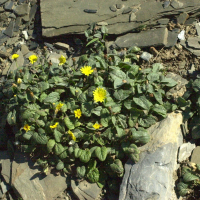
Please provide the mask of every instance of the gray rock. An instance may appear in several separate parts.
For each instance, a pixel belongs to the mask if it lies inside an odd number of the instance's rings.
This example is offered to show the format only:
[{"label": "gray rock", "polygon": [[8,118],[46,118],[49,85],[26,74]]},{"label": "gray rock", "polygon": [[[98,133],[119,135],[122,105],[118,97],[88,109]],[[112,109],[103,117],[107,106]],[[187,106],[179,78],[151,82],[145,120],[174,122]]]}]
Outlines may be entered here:
[{"label": "gray rock", "polygon": [[[73,1],[53,0],[47,0],[49,1],[41,0],[40,3],[41,9],[42,31],[43,37],[51,37],[66,34],[84,33],[84,31],[88,28],[90,23],[106,21],[108,25],[109,34],[121,34],[126,33],[135,29],[142,25],[148,25],[151,27],[155,25],[156,21],[162,18],[172,18],[172,16],[180,14],[182,12],[186,12],[189,14],[196,14],[200,7],[200,0],[187,1],[189,0],[182,0],[178,3],[179,7],[175,9],[170,6],[164,9],[163,8],[163,2],[152,0],[148,0],[148,4],[145,0],[125,1],[123,3],[125,8],[121,9],[115,8],[116,12],[112,12],[109,7],[117,4],[122,2],[113,0],[109,1],[104,1],[102,4],[102,1],[87,0],[87,4],[85,1],[77,1],[74,3]],[[138,20],[131,21],[127,14],[121,14],[124,13],[130,12],[126,9],[128,8],[132,9],[132,12],[137,12],[136,16]],[[99,10],[96,13],[90,14],[83,12],[84,9],[89,9],[89,8]],[[183,5],[181,8],[181,3],[183,3]],[[60,13],[64,13],[61,16]]]},{"label": "gray rock", "polygon": [[145,31],[138,33],[129,33],[123,36],[118,37],[115,42],[116,45],[121,48],[128,48],[134,45],[142,48],[144,47],[155,46],[153,47],[161,46],[165,46],[167,43],[168,32],[167,28],[160,28],[160,29]]},{"label": "gray rock", "polygon": [[177,199],[174,189],[175,184],[174,175],[177,169],[177,155],[179,146],[183,143],[183,139],[182,132],[180,126],[182,122],[183,118],[182,113],[172,113],[168,114],[167,118],[157,123],[148,129],[148,131],[151,136],[151,141],[147,144],[141,147],[140,148],[140,158],[139,162],[135,164],[129,160],[125,165],[125,172],[120,189],[119,200],[144,200],[148,199],[161,200]]},{"label": "gray rock", "polygon": [[27,15],[29,11],[29,7],[28,4],[21,4],[23,5],[18,5],[14,10],[14,11],[17,16],[22,16]]},{"label": "gray rock", "polygon": [[191,156],[191,162],[196,164],[200,164],[200,155],[199,157],[200,153],[200,146],[197,146],[194,150]]},{"label": "gray rock", "polygon": [[0,45],[1,45],[9,39],[10,38],[6,35],[2,33],[0,33]]},{"label": "gray rock", "polygon": [[125,6],[122,4],[116,4],[116,8],[119,9],[123,8]]},{"label": "gray rock", "polygon": [[0,13],[2,13],[6,11],[2,8],[4,7],[0,7]]},{"label": "gray rock", "polygon": [[18,16],[15,22],[14,31],[14,32],[18,32],[19,30],[19,28],[21,24],[21,18],[19,17]]},{"label": "gray rock", "polygon": [[79,199],[80,200],[96,200],[101,192],[101,187],[100,189],[96,183],[89,183],[85,180],[79,183],[80,184],[76,184],[76,182],[72,179],[71,182],[71,186],[74,193]]},{"label": "gray rock", "polygon": [[4,8],[6,11],[12,11],[15,7],[15,6],[13,1],[9,1],[5,3]]},{"label": "gray rock", "polygon": [[6,43],[7,47],[8,46],[15,44],[19,39],[19,37],[12,37],[14,38],[9,38]]},{"label": "gray rock", "polygon": [[186,61],[184,59],[181,63],[180,61],[179,67],[180,69],[184,69],[186,64]]},{"label": "gray rock", "polygon": [[187,41],[183,41],[183,39],[180,43],[182,46],[195,55],[199,57],[200,55],[200,50],[189,47]]},{"label": "gray rock", "polygon": [[130,16],[130,22],[135,21],[136,17],[136,14],[135,13],[131,13]]},{"label": "gray rock", "polygon": [[178,33],[177,33],[173,31],[168,31],[168,35],[166,48],[167,47],[174,47],[172,46],[176,45],[178,38]]},{"label": "gray rock", "polygon": [[191,48],[197,49],[200,50],[200,37],[189,37],[187,41],[188,46]]},{"label": "gray rock", "polygon": [[32,6],[29,13],[29,21],[31,22],[35,15],[38,7],[38,5],[36,4]]},{"label": "gray rock", "polygon": [[23,55],[23,56],[27,54],[28,52],[29,54],[29,50],[27,46],[25,45],[21,45],[21,51]]},{"label": "gray rock", "polygon": [[55,43],[54,46],[58,49],[62,49],[68,51],[70,50],[70,46],[67,44],[59,42]]},{"label": "gray rock", "polygon": [[171,3],[171,6],[176,9],[183,7],[183,3],[177,0],[173,0]]},{"label": "gray rock", "polygon": [[125,8],[122,13],[122,14],[126,14],[131,12],[133,9],[129,7],[127,8]]},{"label": "gray rock", "polygon": [[149,61],[153,56],[153,55],[147,52],[143,52],[140,57],[144,60],[147,61]]},{"label": "gray rock", "polygon": [[170,1],[166,1],[163,3],[163,7],[164,9],[169,7],[170,5]]},{"label": "gray rock", "polygon": [[177,83],[177,85],[169,90],[166,94],[167,98],[173,97],[172,98],[175,100],[177,100],[178,97],[182,97],[186,91],[187,90],[186,87],[187,83],[188,85],[188,80],[185,79],[180,76],[181,75],[175,74],[170,72],[170,74],[169,72],[166,76],[167,78],[171,78],[175,80]]},{"label": "gray rock", "polygon": [[192,17],[189,17],[187,21],[186,19],[185,25],[191,25],[196,23],[196,18]]},{"label": "gray rock", "polygon": [[13,35],[15,23],[14,21],[10,21],[9,25],[5,31],[4,30],[4,34],[10,37],[13,37]]},{"label": "gray rock", "polygon": [[28,40],[29,39],[28,34],[26,30],[24,30],[25,31],[22,31],[23,36],[24,35],[25,40]]},{"label": "gray rock", "polygon": [[117,9],[116,5],[112,5],[111,7],[110,5],[110,10],[114,12],[118,11],[117,10]]},{"label": "gray rock", "polygon": [[178,162],[181,162],[185,160],[189,157],[190,157],[193,150],[196,146],[196,145],[189,142],[187,143],[185,143],[180,146],[178,156]]},{"label": "gray rock", "polygon": [[11,54],[7,52],[5,51],[7,50],[2,51],[1,49],[0,51],[0,57],[3,58],[8,58]]},{"label": "gray rock", "polygon": [[200,22],[198,23],[195,24],[195,25],[197,32],[198,36],[200,36]]},{"label": "gray rock", "polygon": [[189,15],[185,12],[181,13],[177,18],[177,23],[181,24],[181,25],[185,24],[186,21],[189,17]]},{"label": "gray rock", "polygon": [[165,19],[160,19],[156,22],[158,22],[158,24],[163,25],[167,25],[169,23],[169,19],[167,18],[163,18]]},{"label": "gray rock", "polygon": [[16,15],[13,13],[12,12],[9,16],[9,18],[11,18],[16,19]]},{"label": "gray rock", "polygon": [[8,1],[9,0],[0,0],[0,6],[4,4],[4,3]]},{"label": "gray rock", "polygon": [[[54,199],[69,186],[69,179],[60,175],[56,176],[52,174],[45,175],[40,173],[37,166],[32,163],[25,154],[21,153],[17,152],[19,153],[15,153],[15,157],[13,162],[12,165],[10,159],[3,160],[2,163],[2,174],[4,178],[7,183],[11,183],[11,185],[18,193],[23,199],[24,200],[50,200]],[[9,173],[12,172],[12,174]]]},{"label": "gray rock", "polygon": [[192,64],[190,70],[188,70],[188,74],[191,76],[196,76],[198,73],[195,68],[195,66],[196,65]]},{"label": "gray rock", "polygon": [[109,24],[107,22],[101,21],[103,22],[98,22],[97,25],[102,26],[107,26]]}]

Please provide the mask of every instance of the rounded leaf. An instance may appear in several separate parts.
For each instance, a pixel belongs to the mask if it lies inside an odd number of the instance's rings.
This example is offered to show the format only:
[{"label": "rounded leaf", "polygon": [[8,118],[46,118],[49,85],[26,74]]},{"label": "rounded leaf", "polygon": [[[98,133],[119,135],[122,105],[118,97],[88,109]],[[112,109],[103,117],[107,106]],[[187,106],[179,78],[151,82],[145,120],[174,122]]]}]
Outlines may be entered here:
[{"label": "rounded leaf", "polygon": [[87,176],[87,177],[90,182],[95,183],[99,181],[99,170],[96,168],[91,169],[88,173]]},{"label": "rounded leaf", "polygon": [[83,178],[85,176],[86,170],[85,166],[81,166],[80,168],[80,166],[76,168],[77,173],[78,177]]},{"label": "rounded leaf", "polygon": [[57,163],[56,168],[58,170],[62,170],[64,167],[64,163],[61,161]]},{"label": "rounded leaf", "polygon": [[97,147],[95,150],[95,154],[100,161],[105,161],[105,160],[107,156],[107,148],[105,147]]},{"label": "rounded leaf", "polygon": [[86,163],[90,160],[91,156],[91,153],[89,149],[85,149],[87,150],[82,150],[82,152],[79,158],[80,158],[80,161]]},{"label": "rounded leaf", "polygon": [[50,139],[47,143],[47,150],[49,154],[52,150],[56,142],[54,141],[56,140]]}]

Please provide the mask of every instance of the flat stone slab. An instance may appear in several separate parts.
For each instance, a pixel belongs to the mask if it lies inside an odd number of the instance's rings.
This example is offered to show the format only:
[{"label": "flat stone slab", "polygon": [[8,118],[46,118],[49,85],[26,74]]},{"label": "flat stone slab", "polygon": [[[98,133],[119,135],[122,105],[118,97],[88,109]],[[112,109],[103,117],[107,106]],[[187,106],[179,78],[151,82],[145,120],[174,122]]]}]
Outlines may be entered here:
[{"label": "flat stone slab", "polygon": [[[51,37],[66,34],[84,33],[84,32],[89,26],[89,24],[94,22],[97,23],[104,22],[108,24],[108,28],[109,34],[119,34],[126,33],[144,24],[149,25],[155,24],[158,19],[166,17],[169,18],[172,16],[177,15],[183,12],[191,13],[196,13],[200,7],[200,0],[194,0],[190,1],[186,0],[181,0],[182,7],[174,8],[171,6],[163,8],[163,2],[159,2],[154,0],[148,0],[148,2],[145,0],[123,1],[121,0],[77,0],[55,0],[40,0],[42,27],[43,29],[42,33],[44,37]],[[133,12],[136,16],[132,17],[131,16]]]}]

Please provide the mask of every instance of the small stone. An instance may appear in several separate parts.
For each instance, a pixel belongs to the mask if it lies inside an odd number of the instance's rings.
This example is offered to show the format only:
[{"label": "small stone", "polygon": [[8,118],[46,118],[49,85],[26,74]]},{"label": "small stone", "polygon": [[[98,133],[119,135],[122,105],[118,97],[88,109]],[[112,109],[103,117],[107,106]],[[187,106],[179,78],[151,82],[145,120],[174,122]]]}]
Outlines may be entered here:
[{"label": "small stone", "polygon": [[133,9],[129,7],[125,9],[124,9],[122,13],[122,14],[126,14],[131,12],[132,10]]},{"label": "small stone", "polygon": [[130,16],[129,20],[130,22],[135,21],[136,17],[135,13],[131,13]]},{"label": "small stone", "polygon": [[158,22],[158,24],[163,25],[167,25],[169,23],[169,19],[167,18],[163,18],[165,19],[160,19],[156,22]]},{"label": "small stone", "polygon": [[8,1],[9,0],[0,0],[0,6],[4,4],[4,3]]},{"label": "small stone", "polygon": [[37,42],[31,41],[31,43],[29,47],[29,50],[35,50],[39,45]]},{"label": "small stone", "polygon": [[121,4],[116,4],[116,8],[119,9],[120,9],[125,5]]},{"label": "small stone", "polygon": [[180,14],[177,19],[177,23],[181,24],[181,25],[185,24],[186,21],[189,17],[190,16],[186,13],[184,12]]},{"label": "small stone", "polygon": [[188,70],[188,74],[191,76],[193,76],[197,75],[197,70],[196,72],[195,66],[196,65],[192,64],[190,70]]},{"label": "small stone", "polygon": [[28,38],[28,34],[27,31],[22,31],[22,33],[24,36],[25,40],[28,40],[29,36]]},{"label": "small stone", "polygon": [[176,0],[174,0],[171,2],[171,6],[176,9],[183,7],[183,3]]},{"label": "small stone", "polygon": [[172,47],[177,43],[178,37],[178,33],[170,31],[168,31],[168,36],[167,43],[166,47]]},{"label": "small stone", "polygon": [[197,146],[194,150],[191,157],[191,162],[196,164],[200,164],[200,155],[199,157],[200,153],[200,146]]},{"label": "small stone", "polygon": [[19,28],[21,24],[21,18],[19,17],[18,16],[15,22],[14,31],[14,32],[18,32],[19,30]]},{"label": "small stone", "polygon": [[1,35],[0,33],[0,45],[1,45],[9,39],[10,38],[6,35],[2,33]]},{"label": "small stone", "polygon": [[182,45],[177,43],[175,46],[178,50],[182,50],[183,46],[182,48]]},{"label": "small stone", "polygon": [[169,7],[170,3],[170,1],[166,1],[163,3],[163,7],[165,10],[165,8]]},{"label": "small stone", "polygon": [[16,15],[13,13],[12,12],[9,16],[9,18],[11,18],[16,19]]},{"label": "small stone", "polygon": [[45,42],[44,41],[44,45],[51,49],[52,51],[54,48],[54,46],[52,44]]},{"label": "small stone", "polygon": [[182,30],[178,35],[178,39],[183,40],[185,40],[185,30]]},{"label": "small stone", "polygon": [[15,14],[19,16],[23,16],[28,14],[29,7],[28,4],[21,4],[23,5],[18,5],[14,10]]},{"label": "small stone", "polygon": [[190,19],[189,17],[187,21],[186,19],[185,25],[191,25],[195,23],[196,23],[196,18],[192,17],[190,17]]},{"label": "small stone", "polygon": [[6,11],[12,11],[15,7],[15,6],[13,1],[9,1],[5,3],[4,8]]},{"label": "small stone", "polygon": [[180,69],[184,69],[186,64],[186,63],[185,59],[184,61],[180,62],[179,67]]},{"label": "small stone", "polygon": [[103,22],[98,22],[97,25],[102,26],[107,26],[109,24],[107,22],[101,21]]},{"label": "small stone", "polygon": [[62,49],[68,51],[70,50],[70,46],[67,44],[59,42],[58,42],[54,44],[55,47],[59,49]]},{"label": "small stone", "polygon": [[7,41],[6,46],[8,46],[12,45],[18,41],[19,39],[19,37],[12,37],[14,38],[9,38]]},{"label": "small stone", "polygon": [[3,58],[8,58],[11,54],[5,51],[0,50],[0,57]]},{"label": "small stone", "polygon": [[29,21],[31,22],[35,15],[38,7],[38,5],[36,4],[32,6],[29,13]]},{"label": "small stone", "polygon": [[3,7],[0,7],[0,13],[3,13],[5,10],[4,11]]},{"label": "small stone", "polygon": [[141,56],[140,56],[143,60],[148,61],[153,57],[153,55],[147,52],[143,52]]},{"label": "small stone", "polygon": [[5,31],[4,30],[4,34],[10,37],[13,37],[13,34],[15,23],[16,22],[12,21],[9,23],[9,25]]},{"label": "small stone", "polygon": [[116,5],[113,5],[109,7],[111,11],[116,12],[117,10]]},{"label": "small stone", "polygon": [[195,25],[197,32],[198,36],[200,36],[200,22],[198,23],[195,24]]},{"label": "small stone", "polygon": [[200,50],[200,37],[189,37],[187,41],[188,46],[192,48]]},{"label": "small stone", "polygon": [[24,22],[28,22],[29,20],[29,15],[26,15],[22,17],[22,19]]},{"label": "small stone", "polygon": [[97,10],[93,9],[84,9],[84,12],[89,13],[97,13]]},{"label": "small stone", "polygon": [[29,50],[27,46],[25,45],[21,45],[21,51],[23,55],[23,56],[27,54],[28,52],[29,54]]}]

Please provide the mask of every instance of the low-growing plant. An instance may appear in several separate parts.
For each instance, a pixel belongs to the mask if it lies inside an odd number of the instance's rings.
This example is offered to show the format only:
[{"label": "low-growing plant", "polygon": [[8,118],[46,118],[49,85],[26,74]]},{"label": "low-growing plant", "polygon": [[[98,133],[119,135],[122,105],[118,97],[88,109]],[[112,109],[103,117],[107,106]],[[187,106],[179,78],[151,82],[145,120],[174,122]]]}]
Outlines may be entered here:
[{"label": "low-growing plant", "polygon": [[[61,170],[66,173],[76,174],[77,177],[86,179],[92,182],[96,182],[100,187],[104,186],[108,177],[115,178],[124,176],[124,164],[129,158],[135,162],[139,160],[139,151],[138,146],[144,145],[151,139],[146,129],[161,119],[167,117],[167,112],[171,112],[177,108],[177,106],[169,102],[165,95],[168,90],[177,84],[173,79],[165,77],[162,72],[162,65],[158,63],[154,64],[152,68],[142,69],[136,64],[137,58],[136,53],[141,50],[137,47],[132,47],[126,51],[126,55],[121,56],[114,50],[112,54],[104,54],[102,49],[81,56],[71,67],[63,56],[59,59],[60,64],[53,64],[45,60],[44,64],[35,64],[40,60],[32,57],[30,59],[31,64],[18,69],[10,73],[0,91],[0,98],[2,111],[1,126],[5,127],[9,125],[16,137],[8,143],[11,147],[14,142],[24,151],[31,154],[43,168],[43,172],[48,173],[49,167],[54,166],[57,170]],[[115,181],[111,179],[108,184],[113,191],[116,191],[117,185]]]}]

